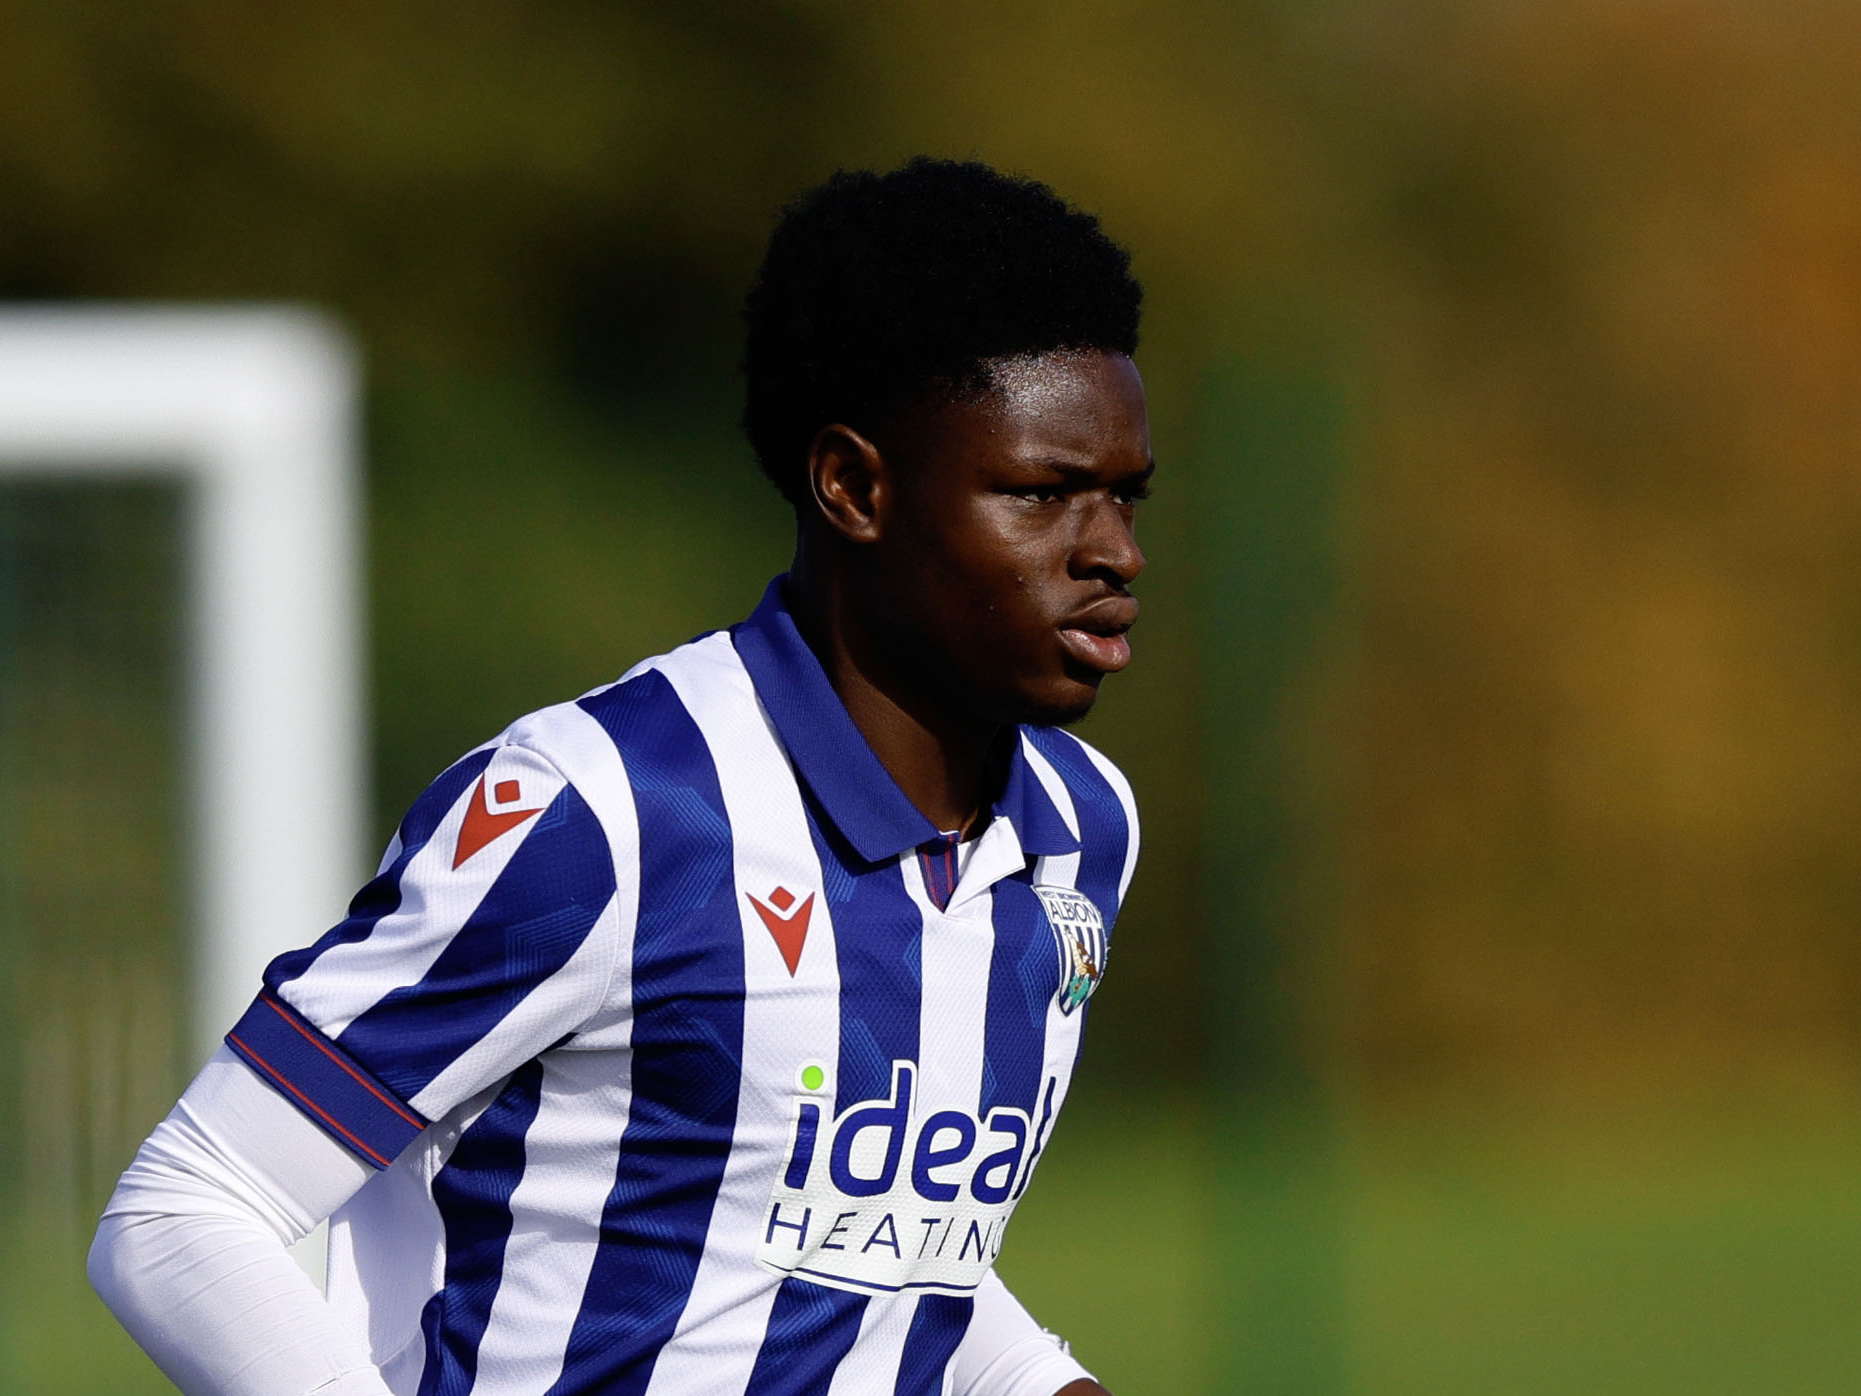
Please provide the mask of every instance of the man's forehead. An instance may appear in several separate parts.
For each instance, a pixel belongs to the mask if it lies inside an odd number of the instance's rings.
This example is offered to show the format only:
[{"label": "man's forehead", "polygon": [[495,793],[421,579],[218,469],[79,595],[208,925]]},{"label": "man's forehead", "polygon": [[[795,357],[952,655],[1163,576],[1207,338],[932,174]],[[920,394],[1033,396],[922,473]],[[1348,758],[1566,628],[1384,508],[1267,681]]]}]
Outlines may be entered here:
[{"label": "man's forehead", "polygon": [[985,421],[996,427],[1064,427],[1070,425],[1143,425],[1144,391],[1135,365],[1124,355],[1109,351],[1069,349],[995,360],[987,364],[988,376],[985,388],[936,404],[926,421],[954,425]]},{"label": "man's forehead", "polygon": [[1135,367],[1126,356],[1101,351],[1066,351],[1005,362],[997,367],[985,413],[1010,435],[1022,438],[1031,450],[1044,442],[1062,450],[1074,445],[1102,446],[1110,436],[1128,440],[1147,435],[1143,387]]},{"label": "man's forehead", "polygon": [[1149,438],[1141,378],[1129,358],[1113,351],[1060,350],[990,361],[987,387],[906,412],[882,437],[882,448],[903,462],[983,462],[1066,465],[1069,461],[1100,472],[1111,465],[1120,470],[1144,470],[1149,458]]},{"label": "man's forehead", "polygon": [[1112,386],[1141,393],[1141,381],[1129,357],[1111,350],[1088,349],[1066,349],[1007,357],[989,363],[989,382],[994,394],[1004,402],[1031,411],[1050,404],[1063,404],[1080,395],[1099,393]]}]

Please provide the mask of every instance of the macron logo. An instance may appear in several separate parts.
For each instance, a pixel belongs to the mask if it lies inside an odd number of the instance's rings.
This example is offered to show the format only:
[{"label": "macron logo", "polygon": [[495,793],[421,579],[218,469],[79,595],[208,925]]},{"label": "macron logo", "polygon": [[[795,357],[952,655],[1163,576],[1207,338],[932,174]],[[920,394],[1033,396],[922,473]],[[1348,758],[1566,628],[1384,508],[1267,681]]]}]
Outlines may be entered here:
[{"label": "macron logo", "polygon": [[[456,870],[489,843],[541,812],[543,807],[524,809],[504,809],[495,813],[487,806],[484,780],[482,776],[475,786],[470,804],[460,828],[452,866]],[[493,791],[499,806],[515,806],[521,799],[521,785],[516,779],[499,781]]]},{"label": "macron logo", "polygon": [[779,885],[769,896],[768,905],[749,894],[745,894],[771,934],[792,978],[796,974],[809,924],[814,893],[810,894],[797,905],[795,895]]}]

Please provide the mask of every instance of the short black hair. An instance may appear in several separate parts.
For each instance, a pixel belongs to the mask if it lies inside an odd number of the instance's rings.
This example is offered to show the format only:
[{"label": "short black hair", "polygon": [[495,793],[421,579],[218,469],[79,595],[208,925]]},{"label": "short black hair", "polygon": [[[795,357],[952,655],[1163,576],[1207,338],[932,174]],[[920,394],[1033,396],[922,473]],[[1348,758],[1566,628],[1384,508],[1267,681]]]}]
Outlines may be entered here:
[{"label": "short black hair", "polygon": [[1105,235],[1094,217],[1069,206],[1047,186],[976,163],[918,158],[891,172],[841,171],[784,208],[746,303],[745,402],[742,424],[762,469],[792,504],[805,499],[804,461],[816,433],[834,421],[868,432],[890,415],[941,395],[957,398],[987,388],[990,361],[1068,349],[1135,353],[1143,291],[1129,270],[1130,254]]}]

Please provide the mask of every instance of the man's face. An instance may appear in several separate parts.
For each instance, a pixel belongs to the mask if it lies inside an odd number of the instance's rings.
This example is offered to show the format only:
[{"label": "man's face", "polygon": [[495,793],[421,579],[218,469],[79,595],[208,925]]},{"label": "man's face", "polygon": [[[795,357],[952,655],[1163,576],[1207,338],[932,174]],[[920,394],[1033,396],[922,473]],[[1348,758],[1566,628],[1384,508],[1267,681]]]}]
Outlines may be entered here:
[{"label": "man's face", "polygon": [[1146,564],[1133,536],[1134,512],[1152,469],[1143,387],[1135,365],[1124,355],[1098,351],[1065,351],[997,363],[993,389],[978,399],[911,414],[882,442],[892,487],[880,538],[870,558],[875,573],[869,621],[894,638],[893,661],[960,714],[996,721],[1068,722],[1087,714],[1103,678],[1129,662],[1128,632],[1139,606],[1126,590]]}]

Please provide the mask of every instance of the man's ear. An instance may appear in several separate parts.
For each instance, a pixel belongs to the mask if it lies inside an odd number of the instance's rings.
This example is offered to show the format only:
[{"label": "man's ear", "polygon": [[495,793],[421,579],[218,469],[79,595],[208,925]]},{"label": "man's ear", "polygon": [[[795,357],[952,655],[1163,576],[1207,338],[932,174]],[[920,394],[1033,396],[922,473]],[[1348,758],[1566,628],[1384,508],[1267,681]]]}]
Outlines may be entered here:
[{"label": "man's ear", "polygon": [[822,428],[811,444],[806,462],[812,504],[829,528],[851,542],[870,543],[879,539],[892,494],[889,465],[876,445],[852,428],[836,423]]}]

